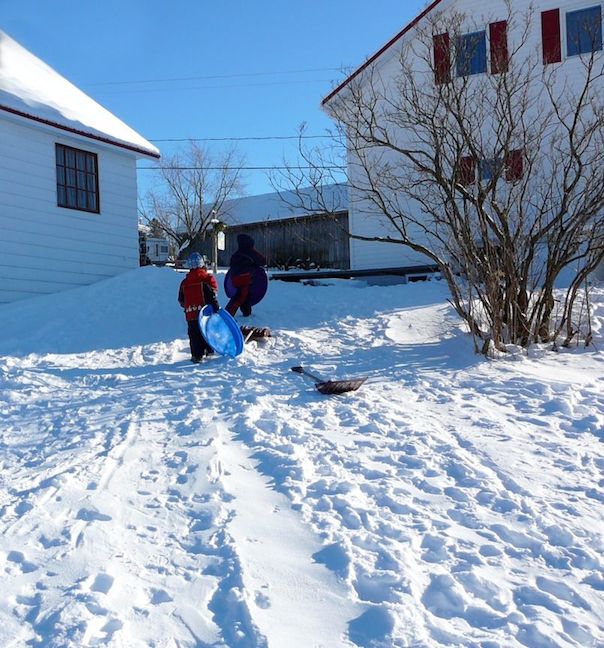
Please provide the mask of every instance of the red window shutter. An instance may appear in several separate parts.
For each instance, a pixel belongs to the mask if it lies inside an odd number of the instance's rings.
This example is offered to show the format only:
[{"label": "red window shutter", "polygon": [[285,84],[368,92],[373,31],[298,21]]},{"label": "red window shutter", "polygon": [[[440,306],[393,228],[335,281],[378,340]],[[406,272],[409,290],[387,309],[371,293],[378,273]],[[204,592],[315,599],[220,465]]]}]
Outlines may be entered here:
[{"label": "red window shutter", "polygon": [[561,62],[561,43],[560,20],[560,13],[559,8],[541,12],[542,47],[543,55],[543,61],[544,65],[554,63]]},{"label": "red window shutter", "polygon": [[508,63],[507,20],[489,24],[490,44],[491,68],[491,74],[495,74],[507,72]]},{"label": "red window shutter", "polygon": [[471,156],[465,156],[460,158],[457,173],[457,181],[464,186],[472,185],[475,181],[475,159]]},{"label": "red window shutter", "polygon": [[517,181],[521,179],[523,175],[523,150],[510,150],[505,157],[505,177],[506,181],[511,182]]},{"label": "red window shutter", "polygon": [[433,36],[434,64],[435,83],[439,84],[448,83],[451,79],[450,39],[448,32]]}]

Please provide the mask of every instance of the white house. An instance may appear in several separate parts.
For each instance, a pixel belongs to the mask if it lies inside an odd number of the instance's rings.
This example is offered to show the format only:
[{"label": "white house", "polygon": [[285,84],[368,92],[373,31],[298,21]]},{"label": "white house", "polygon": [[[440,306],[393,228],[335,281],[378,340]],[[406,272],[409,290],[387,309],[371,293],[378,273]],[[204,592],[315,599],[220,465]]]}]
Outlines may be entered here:
[{"label": "white house", "polygon": [[0,304],[93,283],[139,266],[136,158],[159,159],[157,148],[0,30]]},{"label": "white house", "polygon": [[[364,93],[372,84],[381,85],[383,97],[393,96],[397,91],[397,75],[400,80],[402,58],[411,63],[412,73],[420,76],[426,88],[464,76],[473,79],[501,74],[509,60],[532,56],[536,78],[553,70],[561,73],[557,88],[572,88],[585,74],[584,55],[596,52],[596,64],[602,66],[602,14],[604,3],[591,0],[489,0],[434,0],[415,18],[323,99],[322,104],[325,110],[337,119],[346,112],[338,108],[355,93]],[[350,246],[351,268],[356,269],[418,265],[430,262],[426,256],[410,248],[388,243],[352,239]],[[350,233],[368,238],[390,236],[400,238],[391,223],[357,191],[351,189],[349,205]],[[513,182],[515,173],[523,173],[524,150],[511,151],[505,162],[507,174]],[[459,161],[470,164],[466,170],[482,180],[482,173],[488,173],[489,163],[504,164],[503,160],[477,160],[468,157]],[[353,186],[357,185],[359,160],[352,146],[349,150],[349,177]],[[426,31],[431,42],[428,56],[415,55],[420,37],[425,40]],[[397,136],[404,147],[413,141],[413,133],[401,130]],[[454,33],[447,33],[447,18],[455,16],[459,20]],[[416,234],[418,240],[426,240],[433,232],[428,231]],[[465,52],[470,54],[464,62],[458,54]],[[414,204],[408,208],[417,212],[422,208]],[[396,130],[393,120],[387,127]],[[486,120],[495,119],[487,115]]]}]

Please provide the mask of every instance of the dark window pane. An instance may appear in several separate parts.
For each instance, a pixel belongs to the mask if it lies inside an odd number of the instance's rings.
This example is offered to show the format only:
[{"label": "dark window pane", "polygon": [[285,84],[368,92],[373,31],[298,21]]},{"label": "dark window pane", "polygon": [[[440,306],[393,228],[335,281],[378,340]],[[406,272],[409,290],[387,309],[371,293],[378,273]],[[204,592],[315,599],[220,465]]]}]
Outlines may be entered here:
[{"label": "dark window pane", "polygon": [[57,170],[57,183],[61,185],[65,185],[65,171],[64,167],[58,165]]},{"label": "dark window pane", "polygon": [[96,194],[89,194],[89,208],[93,211],[98,211],[98,204]]},{"label": "dark window pane", "polygon": [[567,35],[567,53],[569,56],[579,54],[592,52],[602,50],[601,6],[597,6],[589,8],[566,13]]},{"label": "dark window pane", "polygon": [[487,68],[486,53],[486,38],[485,31],[481,31],[461,36],[457,38],[456,58],[456,70],[458,76],[466,76],[486,72]]},{"label": "dark window pane", "polygon": [[62,146],[58,145],[55,147],[56,151],[56,163],[62,165],[64,165],[64,149]]},{"label": "dark window pane", "polygon": [[74,169],[70,168],[68,168],[66,172],[66,184],[71,187],[75,187],[76,185],[76,173]]},{"label": "dark window pane", "polygon": [[84,208],[84,210],[87,206],[86,192],[83,190],[78,190],[77,195],[77,204],[79,208]]},{"label": "dark window pane", "polygon": [[86,155],[83,151],[78,151],[76,154],[76,166],[78,170],[85,170],[86,166]]},{"label": "dark window pane", "polygon": [[86,175],[84,171],[79,171],[78,169],[77,176],[77,184],[78,188],[82,188],[85,189],[86,187]]},{"label": "dark window pane", "polygon": [[69,207],[73,207],[73,208],[77,207],[76,200],[76,192],[75,188],[69,187],[66,190],[66,205]]},{"label": "dark window pane", "polygon": [[58,205],[61,206],[66,206],[66,196],[65,187],[60,185],[57,186]]},{"label": "dark window pane", "polygon": [[90,174],[87,174],[87,182],[86,187],[89,192],[95,192],[96,188],[95,176]]},{"label": "dark window pane", "polygon": [[87,155],[86,166],[86,170],[89,172],[94,173],[96,172],[95,157],[91,155],[89,155],[88,157]]},{"label": "dark window pane", "polygon": [[66,149],[65,152],[66,162],[66,166],[73,168],[75,168],[75,151],[72,149]]}]

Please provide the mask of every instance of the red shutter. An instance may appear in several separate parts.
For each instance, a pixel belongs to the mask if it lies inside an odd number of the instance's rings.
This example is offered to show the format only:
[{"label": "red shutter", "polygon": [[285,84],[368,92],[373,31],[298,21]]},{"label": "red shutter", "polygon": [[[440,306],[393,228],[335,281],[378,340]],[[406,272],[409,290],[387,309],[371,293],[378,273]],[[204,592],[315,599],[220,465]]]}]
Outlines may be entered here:
[{"label": "red shutter", "polygon": [[561,62],[561,43],[560,20],[560,13],[559,8],[541,12],[542,45],[543,55],[543,63],[546,64]]},{"label": "red shutter", "polygon": [[517,181],[521,179],[523,175],[523,151],[521,150],[512,150],[507,153],[505,157],[505,177],[506,181],[511,182]]},{"label": "red shutter", "polygon": [[491,74],[495,74],[507,72],[508,63],[507,20],[489,24],[490,45],[491,67]]},{"label": "red shutter", "polygon": [[449,34],[446,33],[433,36],[434,64],[435,83],[439,84],[448,83],[451,79],[450,44]]},{"label": "red shutter", "polygon": [[457,181],[464,186],[472,185],[475,181],[475,159],[471,156],[465,156],[460,158],[457,173]]}]

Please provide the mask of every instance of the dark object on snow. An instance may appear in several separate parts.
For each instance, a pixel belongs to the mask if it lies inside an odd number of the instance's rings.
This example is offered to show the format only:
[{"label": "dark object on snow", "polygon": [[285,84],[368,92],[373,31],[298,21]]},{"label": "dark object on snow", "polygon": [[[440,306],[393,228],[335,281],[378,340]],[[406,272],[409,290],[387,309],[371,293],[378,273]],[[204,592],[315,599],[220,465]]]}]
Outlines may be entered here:
[{"label": "dark object on snow", "polygon": [[266,327],[255,327],[242,325],[240,328],[245,342],[253,340],[263,340],[267,338],[272,337],[272,333],[270,328]]},{"label": "dark object on snow", "polygon": [[294,372],[308,376],[315,382],[316,389],[323,394],[341,394],[351,391],[355,391],[366,381],[366,377],[341,380],[325,380],[309,372],[301,366],[290,367]]}]

